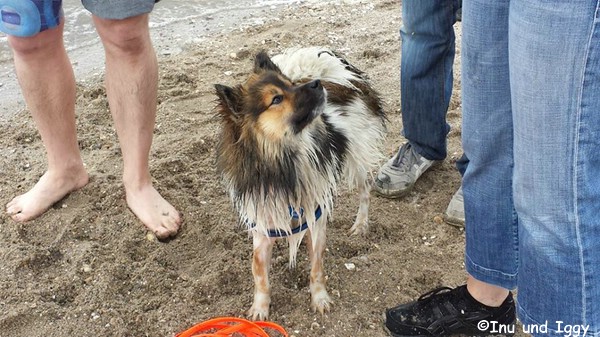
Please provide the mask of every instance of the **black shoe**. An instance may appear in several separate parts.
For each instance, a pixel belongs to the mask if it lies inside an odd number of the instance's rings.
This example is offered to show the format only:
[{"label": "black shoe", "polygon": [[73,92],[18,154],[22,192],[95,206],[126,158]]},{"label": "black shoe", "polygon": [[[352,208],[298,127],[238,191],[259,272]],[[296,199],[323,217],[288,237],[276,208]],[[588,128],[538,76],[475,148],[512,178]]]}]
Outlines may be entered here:
[{"label": "black shoe", "polygon": [[514,301],[511,292],[500,307],[489,307],[478,302],[469,294],[465,285],[453,289],[446,287],[439,288],[424,294],[416,301],[400,305],[386,311],[386,317],[385,326],[393,337],[416,336],[444,336],[460,334],[472,336],[503,335],[514,335],[516,318]]}]

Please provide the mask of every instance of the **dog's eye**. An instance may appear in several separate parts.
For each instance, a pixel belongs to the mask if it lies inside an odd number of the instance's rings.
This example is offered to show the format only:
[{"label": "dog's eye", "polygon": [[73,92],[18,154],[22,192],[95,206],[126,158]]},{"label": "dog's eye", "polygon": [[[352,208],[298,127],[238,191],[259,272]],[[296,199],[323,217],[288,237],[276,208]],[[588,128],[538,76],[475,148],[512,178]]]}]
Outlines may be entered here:
[{"label": "dog's eye", "polygon": [[282,95],[278,95],[274,97],[273,98],[271,104],[271,105],[275,105],[279,104],[283,101],[283,97]]}]

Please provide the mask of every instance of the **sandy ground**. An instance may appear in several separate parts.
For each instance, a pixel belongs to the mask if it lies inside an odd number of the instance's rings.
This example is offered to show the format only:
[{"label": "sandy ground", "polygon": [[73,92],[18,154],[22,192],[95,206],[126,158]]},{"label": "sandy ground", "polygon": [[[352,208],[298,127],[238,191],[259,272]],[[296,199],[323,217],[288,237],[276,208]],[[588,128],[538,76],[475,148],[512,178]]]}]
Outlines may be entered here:
[{"label": "sandy ground", "polygon": [[[0,336],[172,336],[195,323],[219,316],[242,316],[252,302],[251,239],[236,224],[236,216],[214,169],[218,125],[214,115],[214,83],[233,85],[244,80],[252,65],[252,56],[261,48],[273,53],[288,47],[318,45],[336,49],[369,75],[375,88],[382,94],[389,117],[388,134],[383,152],[391,156],[403,140],[400,134],[401,125],[399,84],[400,44],[398,31],[402,22],[399,0],[348,1],[326,5],[315,3],[284,9],[263,25],[212,36],[200,44],[189,46],[179,55],[160,58],[160,83],[157,121],[151,159],[152,174],[161,193],[183,213],[185,223],[179,236],[167,243],[148,240],[145,229],[126,207],[120,176],[122,165],[117,139],[109,113],[102,78],[90,78],[78,83],[77,118],[82,153],[91,177],[90,184],[61,201],[39,219],[20,225],[4,215],[0,216]],[[328,247],[325,259],[329,291],[336,303],[332,311],[323,316],[310,310],[307,253],[302,249],[297,269],[288,270],[286,245],[276,245],[271,275],[273,288],[271,318],[295,337],[338,336],[384,337],[382,314],[385,308],[416,298],[422,293],[440,285],[456,286],[464,281],[464,231],[440,222],[442,214],[461,181],[454,162],[460,157],[460,83],[456,83],[448,117],[452,130],[448,136],[449,156],[442,165],[425,174],[410,194],[403,200],[371,199],[371,232],[364,238],[347,236],[358,206],[356,193],[342,190],[336,202],[335,218],[328,228]],[[0,201],[3,205],[32,186],[45,170],[44,148],[27,110],[0,124]],[[357,266],[353,270],[346,267],[349,262]],[[460,23],[456,27],[460,40]]]}]

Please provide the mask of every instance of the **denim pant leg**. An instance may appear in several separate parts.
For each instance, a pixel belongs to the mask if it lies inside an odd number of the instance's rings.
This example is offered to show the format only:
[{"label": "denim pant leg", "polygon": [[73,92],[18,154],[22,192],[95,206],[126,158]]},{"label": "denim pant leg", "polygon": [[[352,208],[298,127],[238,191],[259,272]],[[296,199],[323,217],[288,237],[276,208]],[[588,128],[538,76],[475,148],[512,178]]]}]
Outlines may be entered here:
[{"label": "denim pant leg", "polygon": [[400,31],[402,42],[401,73],[401,105],[403,125],[403,134],[419,154],[430,160],[443,160],[446,156],[446,137],[450,129],[446,121],[446,114],[451,96],[453,81],[452,67],[455,54],[455,38],[453,25],[456,21],[456,13],[460,3],[456,0],[404,0],[402,4],[403,18],[403,25]]},{"label": "denim pant leg", "polygon": [[462,12],[463,27],[462,48],[462,79],[463,119],[462,136],[463,148],[469,162],[463,177],[463,191],[465,207],[466,233],[466,243],[465,262],[467,272],[479,280],[509,289],[516,288],[518,265],[518,224],[512,196],[513,150],[511,98],[508,57],[508,20],[509,0],[464,0]]},{"label": "denim pant leg", "polygon": [[600,336],[600,0],[511,0],[509,38],[510,71],[514,127],[514,201],[519,220],[520,263],[518,282],[519,315],[524,324],[548,324],[548,335],[564,336],[566,324],[590,326],[586,336]]}]

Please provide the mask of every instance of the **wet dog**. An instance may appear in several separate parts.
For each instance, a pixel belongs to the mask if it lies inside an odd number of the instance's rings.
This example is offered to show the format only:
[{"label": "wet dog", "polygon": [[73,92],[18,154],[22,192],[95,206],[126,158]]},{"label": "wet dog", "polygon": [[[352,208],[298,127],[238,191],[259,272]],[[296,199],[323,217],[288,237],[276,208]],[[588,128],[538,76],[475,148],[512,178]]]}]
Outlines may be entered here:
[{"label": "wet dog", "polygon": [[255,56],[254,68],[245,83],[234,86],[215,85],[218,102],[217,111],[222,124],[220,140],[217,150],[217,166],[242,223],[248,227],[253,237],[253,253],[252,270],[255,286],[253,303],[247,314],[254,319],[266,319],[269,313],[270,297],[269,270],[273,245],[277,238],[288,239],[291,266],[295,265],[297,251],[307,231],[307,245],[310,258],[310,290],[313,309],[322,313],[329,310],[332,302],[326,290],[323,258],[326,242],[326,225],[331,216],[338,184],[345,179],[351,187],[358,187],[360,202],[356,220],[349,232],[363,235],[368,229],[368,214],[371,171],[382,157],[380,150],[385,131],[385,116],[378,93],[371,87],[364,73],[330,50],[311,47],[290,50],[270,58],[266,52],[260,52]]}]

